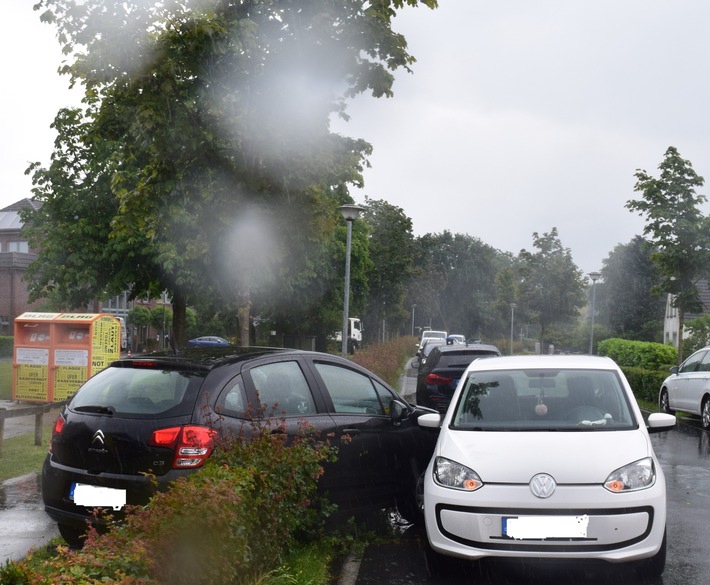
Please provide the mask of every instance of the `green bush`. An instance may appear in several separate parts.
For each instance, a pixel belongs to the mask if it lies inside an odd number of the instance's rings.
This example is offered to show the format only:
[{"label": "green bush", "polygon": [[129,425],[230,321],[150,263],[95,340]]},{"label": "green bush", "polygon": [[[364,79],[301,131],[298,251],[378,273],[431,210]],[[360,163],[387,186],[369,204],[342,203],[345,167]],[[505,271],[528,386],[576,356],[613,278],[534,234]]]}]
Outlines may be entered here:
[{"label": "green bush", "polygon": [[318,538],[329,505],[318,502],[317,481],[323,471],[323,462],[334,460],[334,448],[319,439],[306,427],[297,439],[287,440],[280,423],[249,426],[243,435],[221,441],[203,469],[175,483],[169,491],[156,494],[146,507],[127,507],[125,521],[114,525],[104,534],[91,530],[82,550],[60,549],[58,556],[43,564],[36,575],[24,561],[0,569],[0,583],[7,577],[20,585],[26,583],[79,584],[110,583],[190,585],[239,585],[255,583],[279,567],[297,542]]},{"label": "green bush", "polygon": [[9,358],[13,357],[14,345],[14,337],[10,336],[0,336],[0,358]]},{"label": "green bush", "polygon": [[671,345],[649,342],[627,340],[616,338],[612,338],[598,342],[598,355],[607,356],[614,360],[620,367],[639,368],[650,370],[657,370],[666,368],[677,363],[677,349]]},{"label": "green bush", "polygon": [[622,367],[622,370],[628,381],[632,389],[637,400],[642,400],[653,403],[657,403],[659,390],[663,381],[669,374],[669,370],[650,370],[634,367]]}]

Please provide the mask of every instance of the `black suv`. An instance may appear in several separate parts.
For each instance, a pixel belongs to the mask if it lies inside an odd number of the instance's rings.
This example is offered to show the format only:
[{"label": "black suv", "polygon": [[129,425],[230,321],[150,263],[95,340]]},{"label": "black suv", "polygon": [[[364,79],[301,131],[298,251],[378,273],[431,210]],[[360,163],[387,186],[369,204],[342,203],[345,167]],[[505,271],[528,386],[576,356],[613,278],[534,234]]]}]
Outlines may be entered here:
[{"label": "black suv", "polygon": [[[94,506],[120,509],[124,503],[145,505],[156,488],[148,473],[156,477],[158,489],[164,489],[175,480],[200,468],[212,452],[214,435],[221,433],[240,433],[256,411],[283,419],[287,433],[295,435],[306,421],[340,448],[336,462],[327,464],[320,486],[340,511],[395,505],[407,520],[416,520],[415,482],[431,458],[437,435],[419,427],[416,419],[428,410],[404,402],[394,390],[370,371],[338,356],[295,350],[226,348],[185,350],[181,356],[146,356],[119,360],[87,381],[58,416],[42,474],[42,492],[46,512],[57,522],[61,535],[71,544],[79,544]],[[346,434],[351,440],[339,441]]]},{"label": "black suv", "polygon": [[470,344],[438,345],[433,347],[426,360],[422,360],[417,376],[416,399],[416,404],[437,410],[441,413],[445,413],[460,379],[469,364],[474,360],[482,357],[499,356],[500,352],[495,346],[486,344],[474,343]]}]

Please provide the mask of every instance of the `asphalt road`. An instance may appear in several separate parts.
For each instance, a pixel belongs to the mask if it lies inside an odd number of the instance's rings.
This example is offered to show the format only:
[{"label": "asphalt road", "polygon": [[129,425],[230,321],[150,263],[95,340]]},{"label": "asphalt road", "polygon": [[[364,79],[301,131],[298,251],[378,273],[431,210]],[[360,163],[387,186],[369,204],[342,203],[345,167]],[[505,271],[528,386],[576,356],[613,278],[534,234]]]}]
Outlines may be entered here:
[{"label": "asphalt road", "polygon": [[[593,583],[623,583],[627,585],[703,585],[710,582],[710,450],[710,435],[696,424],[681,422],[674,430],[652,435],[653,445],[666,475],[668,494],[668,554],[665,572],[660,580],[652,581],[642,580],[630,566],[601,563],[583,563],[519,562],[492,560],[469,562],[446,559],[438,576],[432,577],[428,573],[425,549],[426,536],[422,528],[402,527],[400,537],[369,547],[360,558],[349,558],[339,578],[339,585],[561,585]],[[407,379],[402,380],[402,393],[410,399],[414,392],[416,371],[409,369]]]}]

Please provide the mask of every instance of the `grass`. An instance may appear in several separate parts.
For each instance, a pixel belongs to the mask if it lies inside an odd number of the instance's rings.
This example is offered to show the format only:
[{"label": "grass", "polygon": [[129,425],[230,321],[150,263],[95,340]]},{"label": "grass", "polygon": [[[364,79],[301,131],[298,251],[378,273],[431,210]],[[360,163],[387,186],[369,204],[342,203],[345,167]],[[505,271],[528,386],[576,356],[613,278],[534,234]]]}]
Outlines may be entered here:
[{"label": "grass", "polygon": [[13,364],[11,361],[0,361],[0,399],[10,400],[12,396]]},{"label": "grass", "polygon": [[2,453],[0,457],[0,483],[6,480],[33,472],[40,472],[46,454],[51,433],[52,423],[47,423],[42,430],[42,445],[38,446],[34,445],[34,430],[29,433],[2,440]]}]

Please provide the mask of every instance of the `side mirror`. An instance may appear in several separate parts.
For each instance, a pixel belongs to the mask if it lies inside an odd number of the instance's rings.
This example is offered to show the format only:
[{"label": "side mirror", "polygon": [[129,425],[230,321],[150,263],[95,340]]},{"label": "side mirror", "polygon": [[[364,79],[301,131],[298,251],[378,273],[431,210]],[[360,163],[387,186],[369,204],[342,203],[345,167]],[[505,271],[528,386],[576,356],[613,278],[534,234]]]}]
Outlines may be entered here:
[{"label": "side mirror", "polygon": [[390,403],[390,417],[394,425],[399,425],[404,420],[409,413],[408,407],[402,402],[398,400],[392,400]]},{"label": "side mirror", "polygon": [[438,413],[429,413],[421,415],[417,418],[419,426],[427,428],[433,428],[438,429],[441,425],[442,416]]},{"label": "side mirror", "polygon": [[679,368],[678,366],[674,366],[670,368],[669,369],[672,374],[678,374]]},{"label": "side mirror", "polygon": [[655,433],[669,430],[675,426],[676,422],[676,417],[673,415],[665,413],[653,413],[648,416],[647,423],[647,429],[649,433]]}]

